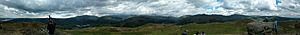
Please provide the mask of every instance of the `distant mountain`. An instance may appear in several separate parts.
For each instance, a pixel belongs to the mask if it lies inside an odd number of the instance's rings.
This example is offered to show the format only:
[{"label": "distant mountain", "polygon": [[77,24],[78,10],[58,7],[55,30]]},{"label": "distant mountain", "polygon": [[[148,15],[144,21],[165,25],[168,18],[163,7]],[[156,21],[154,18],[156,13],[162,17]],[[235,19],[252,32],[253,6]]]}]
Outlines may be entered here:
[{"label": "distant mountain", "polygon": [[13,20],[14,19],[4,18],[0,18],[0,22],[9,21]]},{"label": "distant mountain", "polygon": [[250,16],[236,15],[227,16],[219,15],[209,15],[201,14],[199,15],[188,15],[180,18],[183,20],[180,20],[182,24],[183,23],[203,23],[216,22],[223,22],[237,20],[241,20],[248,19],[246,18]]},{"label": "distant mountain", "polygon": [[[273,18],[272,20],[286,21],[287,20],[299,20],[299,18],[289,18],[273,16],[255,16],[257,17],[252,16],[236,15],[227,16],[219,15],[210,15],[200,14],[198,15],[188,15],[180,17],[175,17],[161,16],[157,16],[141,15],[132,15],[120,16],[116,15],[106,16],[99,17],[95,16],[91,16],[87,15],[79,16],[71,18],[67,18],[63,19],[60,18],[56,18],[55,21],[57,23],[58,27],[70,28],[79,27],[95,26],[100,25],[116,26],[133,27],[134,27],[142,25],[148,23],[171,23],[178,24],[195,23],[203,23],[218,22],[222,22],[238,20],[247,20],[251,18]],[[47,18],[0,18],[1,21],[10,22],[42,22],[47,23]]]},{"label": "distant mountain", "polygon": [[143,25],[147,23],[176,23],[180,22],[178,21],[182,19],[174,17],[158,16],[151,16],[139,15],[141,16],[136,16],[128,18],[122,21],[120,21],[120,24],[121,26],[132,27]]},{"label": "distant mountain", "polygon": [[10,21],[7,22],[46,22],[48,20],[45,18],[6,18]]}]

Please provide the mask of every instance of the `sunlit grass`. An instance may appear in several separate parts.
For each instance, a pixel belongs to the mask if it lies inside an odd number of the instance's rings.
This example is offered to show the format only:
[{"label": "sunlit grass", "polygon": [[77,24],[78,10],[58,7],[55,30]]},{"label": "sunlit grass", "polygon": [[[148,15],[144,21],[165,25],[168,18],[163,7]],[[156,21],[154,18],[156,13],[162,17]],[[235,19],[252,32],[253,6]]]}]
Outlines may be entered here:
[{"label": "sunlit grass", "polygon": [[[238,24],[241,22],[235,21],[231,22],[220,22],[212,23],[200,24],[192,23],[183,25],[167,24],[154,24],[150,23],[145,25],[133,28],[119,27],[93,27],[81,29],[77,29],[72,31],[67,31],[65,32],[69,32],[73,34],[73,33],[76,34],[86,34],[95,35],[95,33],[100,34],[116,34],[116,35],[120,34],[127,35],[125,34],[130,35],[178,35],[185,30],[188,30],[188,34],[192,34],[198,31],[201,32],[206,32],[208,34],[244,34],[246,31],[244,24]],[[85,32],[88,31],[93,30],[91,29],[96,29],[96,31],[90,32]],[[111,29],[116,29],[114,30]]]}]

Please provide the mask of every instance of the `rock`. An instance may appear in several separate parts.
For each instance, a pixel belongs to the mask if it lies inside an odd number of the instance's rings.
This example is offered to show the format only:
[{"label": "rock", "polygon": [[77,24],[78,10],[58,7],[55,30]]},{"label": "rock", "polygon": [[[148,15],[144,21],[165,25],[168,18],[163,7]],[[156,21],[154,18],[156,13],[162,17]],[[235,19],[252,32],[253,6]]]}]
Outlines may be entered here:
[{"label": "rock", "polygon": [[273,30],[275,27],[274,26],[274,22],[266,22],[260,21],[256,21],[254,22],[248,23],[247,26],[247,30],[249,35],[255,35],[266,34],[270,34],[274,33]]}]

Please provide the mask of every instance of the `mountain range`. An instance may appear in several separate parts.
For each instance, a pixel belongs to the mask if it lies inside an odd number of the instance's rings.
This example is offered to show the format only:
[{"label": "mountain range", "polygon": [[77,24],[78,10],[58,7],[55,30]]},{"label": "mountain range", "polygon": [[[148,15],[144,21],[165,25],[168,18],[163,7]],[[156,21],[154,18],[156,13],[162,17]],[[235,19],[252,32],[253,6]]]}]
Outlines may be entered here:
[{"label": "mountain range", "polygon": [[[210,15],[201,14],[197,15],[189,15],[178,17],[160,16],[142,15],[134,15],[118,16],[114,15],[110,16],[101,16],[103,17],[92,16],[86,15],[80,16],[69,18],[56,18],[54,19],[56,24],[59,26],[57,27],[69,28],[73,28],[95,26],[109,26],[126,27],[134,27],[143,25],[148,23],[152,23],[169,24],[178,24],[195,23],[202,23],[219,22],[224,22],[228,21],[243,20],[256,19],[260,18],[264,19],[280,21],[295,20],[299,20],[299,18],[288,18],[284,17],[270,16],[253,16],[235,15],[226,16],[220,15]],[[40,22],[47,23],[48,19],[49,18],[0,18],[1,22]]]}]

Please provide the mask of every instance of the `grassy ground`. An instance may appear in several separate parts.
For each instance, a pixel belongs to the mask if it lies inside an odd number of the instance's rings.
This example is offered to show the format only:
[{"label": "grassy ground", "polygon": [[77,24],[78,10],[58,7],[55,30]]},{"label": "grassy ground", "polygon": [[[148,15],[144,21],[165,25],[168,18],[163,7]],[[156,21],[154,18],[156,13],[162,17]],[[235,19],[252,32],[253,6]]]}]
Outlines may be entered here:
[{"label": "grassy ground", "polygon": [[[184,25],[165,24],[148,24],[138,27],[134,28],[130,28],[114,27],[93,27],[81,29],[71,30],[66,30],[64,31],[72,34],[75,35],[180,35],[184,30],[188,30],[188,34],[190,34],[190,35],[198,31],[201,32],[205,32],[209,35],[227,34],[232,34],[230,35],[235,34],[240,35],[245,33],[246,32],[245,25],[246,24],[242,24],[242,22],[243,21],[235,21],[231,22],[218,22],[214,23],[200,24],[193,23]],[[244,22],[243,23],[247,23],[248,22]]]},{"label": "grassy ground", "polygon": [[[167,24],[159,24],[151,23],[141,26],[132,28],[124,27],[116,27],[106,26],[96,27],[92,27],[77,29],[68,30],[64,29],[57,29],[58,33],[60,33],[66,35],[180,35],[184,30],[188,30],[188,34],[191,35],[196,32],[204,32],[208,35],[242,35],[246,33],[246,29],[245,27],[247,23],[251,22],[252,21],[243,20],[242,21],[238,21],[224,22],[204,23],[192,23],[183,25]],[[7,33],[11,33],[13,35],[24,34],[20,32],[23,31],[25,30],[23,29],[27,29],[29,28],[31,30],[36,31],[35,29],[39,30],[40,29],[44,27],[39,27],[40,25],[44,25],[46,24],[35,22],[22,22],[20,23],[9,23],[1,24],[3,25],[1,26],[6,28],[6,30],[0,29],[0,34]],[[290,34],[296,32],[297,30],[291,26],[297,22],[293,21],[287,21],[282,23],[278,25],[280,25],[280,33],[286,34]]]}]

